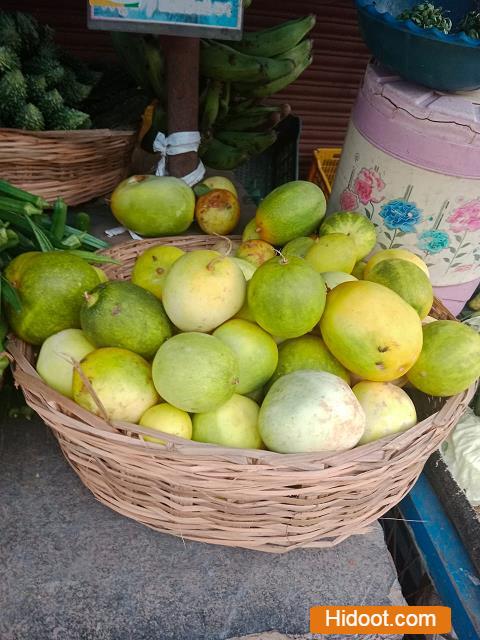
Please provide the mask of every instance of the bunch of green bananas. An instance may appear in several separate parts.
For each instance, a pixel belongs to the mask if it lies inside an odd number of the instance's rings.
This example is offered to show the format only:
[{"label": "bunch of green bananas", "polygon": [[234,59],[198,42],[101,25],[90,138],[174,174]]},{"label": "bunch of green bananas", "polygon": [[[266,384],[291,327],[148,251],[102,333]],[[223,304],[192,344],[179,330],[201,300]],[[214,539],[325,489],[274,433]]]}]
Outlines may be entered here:
[{"label": "bunch of green bananas", "polygon": [[[315,25],[315,16],[309,15],[261,31],[245,33],[241,41],[228,43],[212,40],[202,40],[200,52],[200,69],[199,126],[202,136],[199,154],[207,165],[215,169],[233,169],[253,155],[260,153],[276,141],[275,125],[291,111],[289,105],[265,105],[260,102],[282,90],[299,77],[312,61],[312,40],[304,38]],[[150,145],[160,127],[164,127],[167,97],[165,88],[164,61],[157,43],[147,36],[116,32],[111,34],[117,52],[135,81],[158,100],[151,126],[144,138],[144,144]]]},{"label": "bunch of green bananas", "polygon": [[265,30],[246,33],[241,41],[228,44],[216,41],[201,41],[200,72],[205,81],[200,98],[200,124],[203,142],[199,152],[206,164],[215,169],[233,169],[253,155],[260,153],[274,143],[277,137],[275,127],[281,119],[290,113],[290,105],[262,105],[261,101],[282,90],[299,77],[312,61],[312,40],[304,39],[315,23],[315,16],[309,15]]}]

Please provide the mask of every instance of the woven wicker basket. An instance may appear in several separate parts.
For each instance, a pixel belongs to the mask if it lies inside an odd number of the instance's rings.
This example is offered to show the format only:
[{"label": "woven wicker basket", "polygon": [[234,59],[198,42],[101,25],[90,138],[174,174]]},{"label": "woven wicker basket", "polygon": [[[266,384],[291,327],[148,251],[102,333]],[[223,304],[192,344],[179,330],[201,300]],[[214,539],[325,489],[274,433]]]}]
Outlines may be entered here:
[{"label": "woven wicker basket", "polygon": [[51,203],[60,195],[71,206],[110,193],[120,181],[126,176],[137,135],[135,131],[118,131],[105,129],[70,131],[52,131],[38,132],[1,128],[0,133],[0,176],[14,185],[41,196]]},{"label": "woven wicker basket", "polygon": [[[231,449],[188,441],[166,434],[167,446],[143,441],[142,436],[154,432],[128,423],[110,423],[90,413],[46,386],[35,373],[33,348],[13,338],[8,348],[14,359],[13,370],[16,381],[23,389],[27,402],[53,430],[67,459],[85,484],[101,502],[122,514],[163,532],[199,541],[280,553],[299,547],[329,547],[354,534],[366,533],[371,523],[400,501],[417,479],[427,458],[447,436],[463,412],[473,394],[474,388],[445,401],[416,393],[414,399],[421,422],[409,431],[340,453],[279,454],[267,451]],[[136,256],[154,244],[173,244],[187,250],[212,247],[219,242],[217,237],[194,236],[131,242],[111,248],[107,253],[122,260],[122,266],[109,265],[106,270],[111,278],[128,279]],[[432,313],[441,318],[452,318],[437,300]]]}]

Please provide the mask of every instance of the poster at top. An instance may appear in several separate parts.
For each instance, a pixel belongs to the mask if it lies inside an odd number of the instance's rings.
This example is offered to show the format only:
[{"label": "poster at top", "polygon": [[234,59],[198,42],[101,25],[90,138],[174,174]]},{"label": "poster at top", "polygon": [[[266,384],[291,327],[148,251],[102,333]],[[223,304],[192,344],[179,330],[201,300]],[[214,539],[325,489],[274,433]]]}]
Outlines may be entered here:
[{"label": "poster at top", "polygon": [[128,31],[185,36],[230,39],[241,39],[243,9],[242,11],[242,0],[88,0],[88,25],[91,29]]}]

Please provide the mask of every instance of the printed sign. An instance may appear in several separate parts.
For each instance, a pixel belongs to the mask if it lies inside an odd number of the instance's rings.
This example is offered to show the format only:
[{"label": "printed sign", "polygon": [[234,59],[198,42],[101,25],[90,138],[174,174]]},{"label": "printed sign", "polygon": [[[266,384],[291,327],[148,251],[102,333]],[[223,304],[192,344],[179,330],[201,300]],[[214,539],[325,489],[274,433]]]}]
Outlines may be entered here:
[{"label": "printed sign", "polygon": [[242,0],[88,0],[88,27],[94,29],[128,31],[147,33],[163,33],[167,35],[173,35],[230,39],[240,39],[242,26]]}]

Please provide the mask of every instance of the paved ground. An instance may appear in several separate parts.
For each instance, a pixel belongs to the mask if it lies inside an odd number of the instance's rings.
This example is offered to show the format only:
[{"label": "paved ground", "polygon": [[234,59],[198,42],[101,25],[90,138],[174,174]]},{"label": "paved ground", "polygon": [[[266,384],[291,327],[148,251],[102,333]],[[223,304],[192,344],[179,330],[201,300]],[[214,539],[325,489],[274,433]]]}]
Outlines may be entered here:
[{"label": "paved ground", "polygon": [[256,633],[255,640],[285,640],[283,635],[262,633],[273,629],[297,638],[308,631],[308,608],[315,604],[401,604],[395,571],[379,525],[369,535],[352,538],[332,550],[302,550],[281,556],[190,542],[159,534],[120,516],[98,503],[83,486],[63,458],[53,437],[39,420],[9,419],[0,426],[0,639],[5,640],[219,640]]}]

